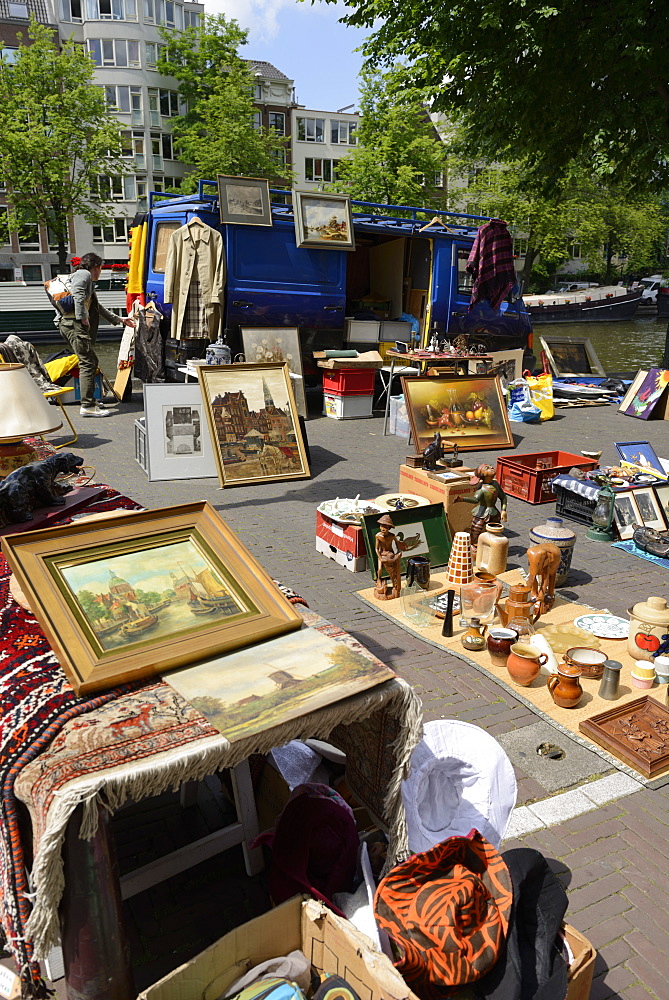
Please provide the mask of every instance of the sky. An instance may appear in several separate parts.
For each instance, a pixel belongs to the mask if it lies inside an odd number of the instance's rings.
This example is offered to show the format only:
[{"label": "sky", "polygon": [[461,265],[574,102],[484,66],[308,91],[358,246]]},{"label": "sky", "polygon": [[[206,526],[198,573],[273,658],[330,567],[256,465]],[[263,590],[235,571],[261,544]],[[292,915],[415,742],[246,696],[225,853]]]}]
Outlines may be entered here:
[{"label": "sky", "polygon": [[332,4],[316,0],[313,5],[306,0],[204,0],[206,13],[220,13],[237,20],[242,27],[249,30],[249,42],[239,50],[243,58],[268,61],[294,81],[297,103],[310,110],[338,111],[351,104],[357,105],[352,110],[357,110],[358,92],[358,77],[363,55],[355,51],[362,43],[368,31],[339,24],[338,19],[346,10],[343,4]]}]

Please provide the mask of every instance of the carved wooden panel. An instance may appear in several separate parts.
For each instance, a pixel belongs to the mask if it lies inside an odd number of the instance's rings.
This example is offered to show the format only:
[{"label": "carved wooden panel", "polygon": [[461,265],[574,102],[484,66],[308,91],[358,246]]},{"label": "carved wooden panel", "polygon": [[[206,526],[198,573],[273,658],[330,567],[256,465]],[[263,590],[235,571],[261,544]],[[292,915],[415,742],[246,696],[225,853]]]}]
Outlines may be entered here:
[{"label": "carved wooden panel", "polygon": [[647,778],[652,778],[669,767],[669,709],[652,697],[646,695],[633,701],[598,714],[580,723],[579,730],[614,756],[625,762]]}]

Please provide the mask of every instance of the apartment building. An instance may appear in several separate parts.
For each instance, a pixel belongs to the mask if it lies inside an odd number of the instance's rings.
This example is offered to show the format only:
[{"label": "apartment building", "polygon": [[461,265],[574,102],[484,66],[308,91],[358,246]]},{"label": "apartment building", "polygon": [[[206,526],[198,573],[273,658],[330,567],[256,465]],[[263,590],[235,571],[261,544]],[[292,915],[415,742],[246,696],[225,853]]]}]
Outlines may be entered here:
[{"label": "apartment building", "polygon": [[[256,128],[272,128],[280,135],[289,139],[284,152],[284,164],[291,166],[293,161],[291,111],[295,105],[294,82],[269,62],[263,61],[247,60],[254,79],[254,102],[256,110],[254,114],[254,124]],[[278,179],[275,186],[286,186],[286,182]]]},{"label": "apartment building", "polygon": [[303,190],[319,190],[336,179],[338,161],[356,146],[356,131],[360,116],[352,111],[343,110],[334,112],[310,110],[302,106],[292,108],[291,144],[293,168],[295,172],[295,188]]}]

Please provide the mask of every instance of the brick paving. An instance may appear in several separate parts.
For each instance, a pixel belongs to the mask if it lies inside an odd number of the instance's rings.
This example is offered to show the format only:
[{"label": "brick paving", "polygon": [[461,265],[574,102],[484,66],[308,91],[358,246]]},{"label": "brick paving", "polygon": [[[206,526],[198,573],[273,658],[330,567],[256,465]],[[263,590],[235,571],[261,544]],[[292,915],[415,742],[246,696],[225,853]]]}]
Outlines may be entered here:
[{"label": "brick paving", "polygon": [[[313,607],[354,635],[413,685],[423,702],[425,719],[454,718],[470,720],[497,736],[537,722],[537,716],[494,682],[443,651],[434,648],[360,602],[354,592],[369,585],[369,574],[352,574],[315,552],[314,533],[315,507],[324,499],[340,496],[374,497],[398,488],[398,466],[411,449],[400,437],[383,436],[381,418],[340,422],[316,416],[307,423],[313,477],[309,480],[220,490],[216,480],[150,483],[134,459],[133,421],[141,412],[141,397],[136,391],[133,400],[107,421],[80,420],[75,405],[69,410],[81,434],[76,449],[97,468],[97,477],[149,507],[209,499],[267,571],[302,594]],[[592,999],[663,1000],[669,995],[669,878],[666,861],[669,826],[669,790],[643,790],[560,824],[506,843],[508,847],[523,844],[541,849],[570,892],[569,920],[590,938],[599,950]],[[237,849],[135,898],[126,906],[139,988],[149,983],[203,947],[227,928],[264,908],[264,892],[257,880],[250,885],[242,877]],[[669,597],[667,573],[650,563],[585,537],[585,528],[568,521],[579,535],[566,597],[622,615],[632,603],[653,593]],[[555,421],[538,425],[512,424],[518,451],[603,449],[602,463],[617,462],[613,440],[648,439],[659,454],[669,455],[669,424],[660,421],[636,422],[607,406],[558,411]],[[170,796],[120,812],[116,825],[121,866],[132,866],[148,842],[176,842],[182,834],[168,823]],[[510,566],[521,565],[530,528],[555,512],[552,504],[533,506],[509,499]],[[213,822],[226,806],[221,794],[205,788],[204,819],[179,821],[198,829]],[[548,793],[532,774],[518,770],[519,804],[545,799]],[[496,459],[494,454],[476,453],[469,464]],[[226,892],[211,892],[226,879]]]}]

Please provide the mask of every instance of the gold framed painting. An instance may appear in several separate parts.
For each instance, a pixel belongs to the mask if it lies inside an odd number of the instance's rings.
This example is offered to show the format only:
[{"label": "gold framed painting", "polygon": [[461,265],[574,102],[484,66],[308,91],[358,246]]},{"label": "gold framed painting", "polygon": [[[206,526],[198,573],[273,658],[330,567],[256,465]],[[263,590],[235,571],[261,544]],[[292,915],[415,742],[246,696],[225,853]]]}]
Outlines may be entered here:
[{"label": "gold framed painting", "polygon": [[416,454],[422,453],[437,431],[445,440],[456,442],[460,451],[486,450],[515,447],[499,377],[477,375],[465,377],[434,377],[402,376],[402,383]]},{"label": "gold framed painting", "polygon": [[77,694],[85,694],[187,665],[300,628],[303,620],[212,506],[203,501],[128,514],[122,518],[76,522],[70,525],[5,536],[1,548],[36,617]]},{"label": "gold framed painting", "polygon": [[297,247],[314,247],[326,249],[355,250],[355,242],[350,197],[346,195],[316,192],[294,191],[293,201],[296,241]]},{"label": "gold framed painting", "polygon": [[197,370],[211,435],[221,485],[257,484],[309,477],[310,472],[289,371],[288,363],[270,362],[261,364],[241,364],[214,366],[198,366]]}]

